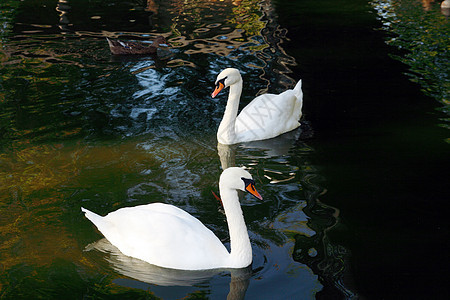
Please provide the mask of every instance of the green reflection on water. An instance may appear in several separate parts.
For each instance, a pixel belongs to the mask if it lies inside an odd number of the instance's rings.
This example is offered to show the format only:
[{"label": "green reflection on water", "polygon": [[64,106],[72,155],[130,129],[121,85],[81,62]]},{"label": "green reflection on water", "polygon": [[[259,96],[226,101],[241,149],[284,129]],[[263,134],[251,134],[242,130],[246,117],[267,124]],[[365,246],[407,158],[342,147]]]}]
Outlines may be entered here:
[{"label": "green reflection on water", "polygon": [[[409,66],[411,71],[408,75],[410,76],[412,81],[419,83],[422,87],[424,93],[432,97],[438,101],[443,105],[442,110],[450,116],[450,90],[449,67],[450,59],[449,55],[450,45],[450,27],[448,17],[443,14],[439,6],[440,2],[411,0],[403,1],[396,1],[376,0],[371,3],[377,11],[382,20],[384,29],[391,33],[391,37],[387,43],[401,50],[401,54],[394,55],[395,58]],[[450,119],[447,118],[442,126],[450,128]]]}]

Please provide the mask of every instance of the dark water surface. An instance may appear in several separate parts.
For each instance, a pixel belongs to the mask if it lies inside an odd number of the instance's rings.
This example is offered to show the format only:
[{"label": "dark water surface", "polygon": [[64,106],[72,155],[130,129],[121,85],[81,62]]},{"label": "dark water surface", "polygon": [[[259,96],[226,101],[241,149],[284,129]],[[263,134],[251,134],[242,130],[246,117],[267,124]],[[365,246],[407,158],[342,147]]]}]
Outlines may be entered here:
[{"label": "dark water surface", "polygon": [[[448,227],[446,211],[449,157],[448,104],[448,21],[436,2],[394,1],[159,1],[7,0],[0,2],[0,295],[6,299],[154,298],[173,299],[281,299],[338,299],[353,298],[382,299],[447,299]],[[264,202],[243,197],[242,204],[252,243],[254,260],[250,269],[212,272],[180,272],[162,269],[123,256],[102,237],[80,212],[81,205],[103,215],[118,208],[160,201],[181,207],[200,219],[227,244],[228,236],[225,218],[210,191],[218,191],[218,178],[225,163],[249,167]],[[270,141],[218,148],[215,134],[225,106],[226,95],[212,101],[210,95],[217,74],[226,67],[240,68],[244,81],[242,107],[260,92],[281,92],[303,79],[304,113],[301,129]],[[148,40],[162,33],[173,47],[154,56],[115,57],[110,54],[105,37]]]}]

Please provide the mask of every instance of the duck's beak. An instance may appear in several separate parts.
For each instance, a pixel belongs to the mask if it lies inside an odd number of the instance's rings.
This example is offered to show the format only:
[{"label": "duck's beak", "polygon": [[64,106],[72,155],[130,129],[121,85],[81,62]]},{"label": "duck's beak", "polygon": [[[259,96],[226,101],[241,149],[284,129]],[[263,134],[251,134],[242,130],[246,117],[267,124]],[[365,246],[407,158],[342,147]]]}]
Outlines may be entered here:
[{"label": "duck's beak", "polygon": [[254,184],[250,183],[252,184],[248,184],[245,188],[245,190],[260,200],[263,200],[262,196],[260,195],[256,189],[255,190]]},{"label": "duck's beak", "polygon": [[215,89],[211,95],[213,99],[224,87],[224,84],[222,82],[218,82],[218,83],[215,88]]}]

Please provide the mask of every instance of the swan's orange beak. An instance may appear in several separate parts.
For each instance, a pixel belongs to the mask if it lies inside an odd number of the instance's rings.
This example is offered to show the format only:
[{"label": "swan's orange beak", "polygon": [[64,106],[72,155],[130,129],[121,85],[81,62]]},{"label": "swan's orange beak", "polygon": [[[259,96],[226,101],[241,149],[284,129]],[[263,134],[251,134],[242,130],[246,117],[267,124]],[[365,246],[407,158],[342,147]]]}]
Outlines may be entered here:
[{"label": "swan's orange beak", "polygon": [[255,188],[253,183],[249,183],[251,184],[248,184],[245,188],[246,191],[250,193],[254,196],[260,200],[263,200],[262,196],[261,196]]},{"label": "swan's orange beak", "polygon": [[211,95],[213,99],[224,87],[224,84],[222,82],[218,82],[218,83],[215,88],[215,89]]}]

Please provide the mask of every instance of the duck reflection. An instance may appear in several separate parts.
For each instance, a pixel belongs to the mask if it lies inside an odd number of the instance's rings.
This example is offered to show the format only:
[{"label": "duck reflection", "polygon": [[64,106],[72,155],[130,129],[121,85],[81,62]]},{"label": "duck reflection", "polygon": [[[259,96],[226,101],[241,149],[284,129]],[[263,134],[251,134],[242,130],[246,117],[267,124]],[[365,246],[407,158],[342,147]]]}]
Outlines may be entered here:
[{"label": "duck reflection", "polygon": [[120,62],[124,64],[130,64],[135,66],[135,70],[131,72],[134,75],[144,72],[150,69],[160,69],[168,66],[168,63],[170,63],[173,56],[173,53],[169,50],[158,48],[156,54],[152,55],[111,55],[108,61],[115,62]]},{"label": "duck reflection", "polygon": [[[191,271],[171,269],[159,267],[138,259],[127,256],[123,254],[105,238],[86,246],[86,251],[96,250],[106,254],[104,258],[115,271],[129,278],[145,284],[153,284],[161,286],[191,286],[208,281],[213,276],[226,272],[231,272],[230,290],[227,299],[244,299],[249,283],[250,278],[252,273],[251,266],[241,269],[220,269]],[[131,285],[136,286],[136,283],[125,283],[125,281],[119,281],[124,285]]]}]

